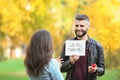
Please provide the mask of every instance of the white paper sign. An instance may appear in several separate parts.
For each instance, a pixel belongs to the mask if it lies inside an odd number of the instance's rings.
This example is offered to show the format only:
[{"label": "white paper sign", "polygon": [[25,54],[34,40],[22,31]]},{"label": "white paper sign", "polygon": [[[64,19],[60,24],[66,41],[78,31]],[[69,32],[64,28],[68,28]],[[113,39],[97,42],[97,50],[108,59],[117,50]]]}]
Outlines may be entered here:
[{"label": "white paper sign", "polygon": [[85,56],[85,49],[86,41],[84,40],[66,40],[65,47],[65,55],[68,56],[72,55]]}]

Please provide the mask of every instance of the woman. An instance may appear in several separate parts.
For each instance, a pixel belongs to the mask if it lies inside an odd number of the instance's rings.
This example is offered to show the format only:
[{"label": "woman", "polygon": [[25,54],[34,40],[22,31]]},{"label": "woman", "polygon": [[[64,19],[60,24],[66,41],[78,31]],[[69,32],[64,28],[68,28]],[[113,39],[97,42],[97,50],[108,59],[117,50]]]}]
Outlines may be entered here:
[{"label": "woman", "polygon": [[27,51],[24,63],[26,67],[27,71],[27,73],[29,76],[30,80],[63,80],[63,77],[60,71],[59,63],[53,58],[52,59],[53,51],[52,40],[51,36],[49,32],[45,30],[39,30],[35,32],[32,37],[29,45],[27,49]]}]

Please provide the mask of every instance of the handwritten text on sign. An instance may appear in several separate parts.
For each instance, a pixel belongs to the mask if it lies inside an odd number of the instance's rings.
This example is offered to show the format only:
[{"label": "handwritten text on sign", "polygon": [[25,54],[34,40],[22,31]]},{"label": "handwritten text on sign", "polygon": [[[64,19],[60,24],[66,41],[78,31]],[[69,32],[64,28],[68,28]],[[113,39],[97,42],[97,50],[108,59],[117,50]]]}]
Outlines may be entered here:
[{"label": "handwritten text on sign", "polygon": [[66,40],[65,48],[66,46],[65,51],[65,55],[67,56],[74,55],[85,56],[85,49],[86,41],[82,40]]}]

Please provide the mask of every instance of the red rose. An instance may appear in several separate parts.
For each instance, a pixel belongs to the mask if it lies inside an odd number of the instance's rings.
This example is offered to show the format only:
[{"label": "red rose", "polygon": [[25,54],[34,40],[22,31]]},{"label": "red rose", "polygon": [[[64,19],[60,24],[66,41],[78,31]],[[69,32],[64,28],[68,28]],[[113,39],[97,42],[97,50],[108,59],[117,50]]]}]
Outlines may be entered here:
[{"label": "red rose", "polygon": [[96,64],[94,64],[90,65],[94,68],[96,67]]}]

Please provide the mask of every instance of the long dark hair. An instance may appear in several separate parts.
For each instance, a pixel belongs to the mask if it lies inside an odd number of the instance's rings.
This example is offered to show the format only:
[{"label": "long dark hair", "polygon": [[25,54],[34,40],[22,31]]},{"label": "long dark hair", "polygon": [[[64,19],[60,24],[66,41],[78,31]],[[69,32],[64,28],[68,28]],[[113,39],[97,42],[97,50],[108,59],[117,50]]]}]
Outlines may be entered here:
[{"label": "long dark hair", "polygon": [[27,49],[26,56],[24,62],[24,63],[27,69],[27,72],[29,76],[38,76],[42,74],[43,72],[44,66],[46,66],[49,62],[52,56],[53,50],[52,44],[52,40],[51,36],[49,32],[45,30],[39,30],[35,32],[32,37],[30,41],[30,43]]}]

